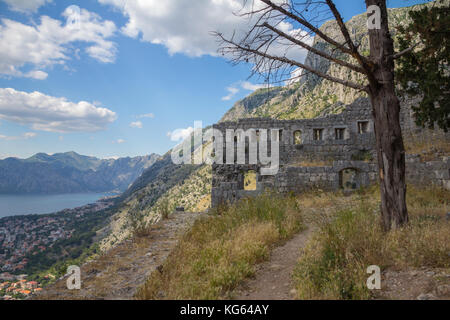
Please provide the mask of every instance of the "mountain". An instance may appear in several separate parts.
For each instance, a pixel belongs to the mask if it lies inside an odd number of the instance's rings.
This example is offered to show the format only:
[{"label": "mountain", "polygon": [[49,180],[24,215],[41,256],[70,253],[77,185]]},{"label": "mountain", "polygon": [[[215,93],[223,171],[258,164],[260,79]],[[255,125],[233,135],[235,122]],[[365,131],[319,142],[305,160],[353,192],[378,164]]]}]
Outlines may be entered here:
[{"label": "mountain", "polygon": [[[322,78],[310,73],[305,73],[300,79],[300,81],[287,86],[267,89],[259,89],[249,96],[235,104],[223,117],[220,121],[232,121],[242,118],[267,117],[281,119],[296,119],[313,118],[342,112],[346,105],[353,103],[356,99],[367,95]],[[361,75],[342,66],[332,63],[325,59],[312,53],[308,53],[305,64],[328,75],[343,79],[349,79],[357,83],[363,83],[364,80]],[[366,14],[360,14],[350,19],[346,24],[352,38],[360,47],[360,51],[364,56],[369,56],[369,42],[366,24],[367,19]],[[410,20],[408,12],[412,10],[417,10],[425,6],[439,5],[450,7],[450,1],[446,0],[441,3],[435,1],[424,5],[418,5],[410,7],[388,9],[391,31],[397,51],[396,27],[408,24]],[[358,63],[347,55],[333,51],[329,44],[319,37],[314,38],[313,47],[329,53],[337,58],[357,65]],[[332,20],[324,23],[321,27],[321,31],[340,43],[345,43],[336,21]]]},{"label": "mountain", "polygon": [[101,159],[80,155],[74,152],[51,154],[39,153],[27,159],[9,158],[0,161],[0,193],[9,194],[47,194],[93,192],[123,191],[157,160],[161,156],[154,154],[140,157],[112,159]]},{"label": "mountain", "polygon": [[[109,235],[101,242],[101,248],[105,250],[127,237],[130,233],[128,213],[137,208],[145,216],[148,221],[154,221],[158,216],[160,206],[168,202],[171,209],[182,205],[186,210],[195,212],[204,210],[210,205],[211,179],[211,171],[209,165],[195,166],[175,166],[170,160],[169,152],[141,175],[123,195],[121,205],[109,228]],[[224,115],[220,121],[234,121],[242,118],[265,117],[280,119],[300,119],[313,118],[342,112],[345,106],[367,95],[309,74],[305,74],[299,82],[284,86],[260,89],[238,102]],[[359,75],[338,65],[328,63],[328,61],[309,52],[306,59],[305,63],[316,68],[324,73],[343,78],[349,77],[355,81],[363,81]],[[354,17],[347,22],[347,26],[351,32],[353,38],[360,43],[363,54],[368,55],[368,42],[366,25],[365,20],[367,15],[363,14]],[[392,31],[397,25],[408,23],[408,11],[419,9],[422,5],[407,8],[389,9],[389,15]],[[328,21],[321,28],[326,34],[331,34],[334,39],[343,42],[340,37],[339,28],[334,21]],[[330,51],[329,46],[316,36],[313,46]],[[339,56],[342,60],[351,61],[347,56]],[[446,0],[444,4],[449,5],[450,1]]]}]

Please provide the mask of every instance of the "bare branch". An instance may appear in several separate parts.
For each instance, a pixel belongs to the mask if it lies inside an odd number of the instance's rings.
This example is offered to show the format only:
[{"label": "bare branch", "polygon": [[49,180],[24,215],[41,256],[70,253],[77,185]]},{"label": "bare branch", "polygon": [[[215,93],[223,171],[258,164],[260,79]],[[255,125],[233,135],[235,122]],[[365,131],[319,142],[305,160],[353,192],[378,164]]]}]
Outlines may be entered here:
[{"label": "bare branch", "polygon": [[360,67],[335,58],[334,57],[307,44],[289,35],[274,27],[270,25],[265,21],[262,26],[267,28],[288,40],[320,56],[340,65],[347,67],[352,70],[359,73],[366,74],[366,71]]},{"label": "bare branch", "polygon": [[351,38],[348,30],[344,22],[342,17],[336,7],[332,0],[326,0],[326,2],[333,14],[336,19],[338,25],[344,38],[350,49],[351,54],[366,71],[370,71],[371,67],[371,63],[365,58],[361,56],[356,46],[353,42]]},{"label": "bare branch", "polygon": [[419,44],[420,43],[416,43],[416,44],[404,50],[393,55],[392,57],[394,60],[399,58],[415,49]]},{"label": "bare branch", "polygon": [[[267,53],[268,52],[262,52],[258,50],[243,46],[230,40],[225,39],[222,34],[216,32],[216,36],[222,39],[223,42],[232,46],[230,47],[224,47],[222,50],[230,52],[245,52],[268,60],[272,62],[277,61],[290,66],[295,66],[301,68],[310,72],[320,77],[328,80],[357,90],[369,92],[368,91],[367,87],[359,84],[334,77],[319,71],[309,66],[286,57],[275,56]],[[261,64],[262,60],[257,63]]]},{"label": "bare branch", "polygon": [[288,11],[281,6],[275,4],[270,0],[258,0],[263,2],[275,10],[296,21],[301,24],[305,27],[312,31],[319,36],[324,40],[337,48],[341,51],[348,54],[353,55],[353,51],[344,45],[341,44],[329,37],[325,34],[319,29],[313,26],[312,24],[298,16]]}]

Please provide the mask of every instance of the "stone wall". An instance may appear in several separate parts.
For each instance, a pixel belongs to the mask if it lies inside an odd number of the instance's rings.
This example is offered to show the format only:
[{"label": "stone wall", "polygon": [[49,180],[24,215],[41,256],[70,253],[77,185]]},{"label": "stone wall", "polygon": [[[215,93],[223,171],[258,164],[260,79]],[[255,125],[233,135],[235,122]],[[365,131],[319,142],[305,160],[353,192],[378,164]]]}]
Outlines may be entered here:
[{"label": "stone wall", "polygon": [[[277,129],[280,133],[280,161],[278,173],[274,175],[261,175],[262,166],[259,157],[257,164],[212,164],[212,205],[215,206],[221,202],[233,202],[244,197],[256,195],[267,189],[282,192],[292,192],[297,193],[314,188],[325,190],[337,190],[341,188],[351,190],[372,184],[378,180],[378,170],[376,162],[375,137],[370,105],[366,99],[359,99],[340,114],[321,118],[297,120],[278,120],[263,118],[242,119],[235,122],[224,122],[214,125],[215,129],[220,130],[225,138],[227,130],[235,130],[236,134],[234,150],[235,160],[237,159],[237,143],[245,143],[247,154],[249,151],[249,140],[259,138],[254,136],[246,138],[239,134],[239,130],[250,130]],[[424,164],[416,157],[407,157],[407,180],[414,183],[432,183],[449,188],[449,158]],[[245,174],[250,171],[256,172],[257,188],[253,191],[245,190],[244,181]],[[409,112],[402,110],[401,123],[408,131],[417,132]],[[223,155],[227,154],[225,141],[223,147]]]}]

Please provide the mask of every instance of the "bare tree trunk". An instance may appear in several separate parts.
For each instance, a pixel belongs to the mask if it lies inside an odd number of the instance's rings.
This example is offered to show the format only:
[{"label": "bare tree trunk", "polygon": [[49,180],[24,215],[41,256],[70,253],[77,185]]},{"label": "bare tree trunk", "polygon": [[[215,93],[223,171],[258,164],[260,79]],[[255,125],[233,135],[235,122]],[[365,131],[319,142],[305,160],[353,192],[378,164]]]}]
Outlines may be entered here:
[{"label": "bare tree trunk", "polygon": [[400,104],[395,92],[394,73],[394,52],[393,41],[389,32],[386,0],[366,0],[366,6],[377,5],[381,10],[381,28],[369,30],[371,60],[375,62],[373,77],[370,82],[370,94],[373,111],[377,149],[381,195],[381,207],[382,225],[386,231],[402,226],[408,222],[408,215],[406,203],[405,158],[405,153],[400,124]]}]

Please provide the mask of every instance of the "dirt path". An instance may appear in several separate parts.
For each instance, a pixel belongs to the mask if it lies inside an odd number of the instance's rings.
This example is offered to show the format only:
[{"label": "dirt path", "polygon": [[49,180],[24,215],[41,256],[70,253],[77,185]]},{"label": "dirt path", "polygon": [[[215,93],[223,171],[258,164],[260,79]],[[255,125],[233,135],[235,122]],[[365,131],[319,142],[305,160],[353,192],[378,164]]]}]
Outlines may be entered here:
[{"label": "dirt path", "polygon": [[82,286],[81,290],[67,290],[66,279],[62,279],[47,288],[33,299],[46,300],[84,299],[97,300],[101,299],[114,300],[132,300],[137,290],[154,270],[163,263],[177,243],[179,238],[201,214],[195,213],[176,213],[167,220],[162,221],[153,227],[149,236],[142,238],[137,241],[125,241],[94,261],[81,266],[81,276]]},{"label": "dirt path", "polygon": [[293,299],[295,294],[294,287],[292,280],[292,274],[295,266],[301,254],[302,250],[306,245],[315,228],[310,226],[308,229],[298,234],[284,245],[273,250],[269,261],[258,265],[255,277],[244,282],[235,292],[235,298],[238,300],[288,300]]}]

